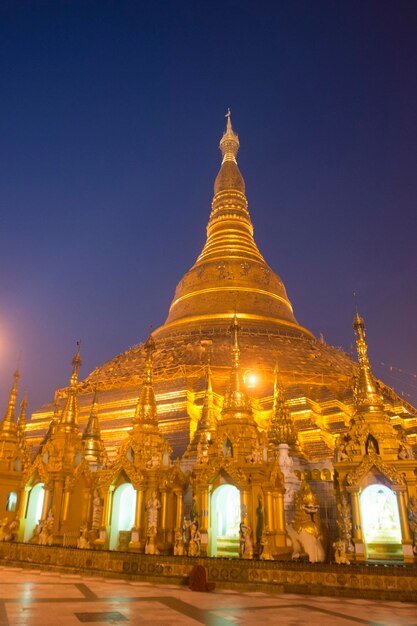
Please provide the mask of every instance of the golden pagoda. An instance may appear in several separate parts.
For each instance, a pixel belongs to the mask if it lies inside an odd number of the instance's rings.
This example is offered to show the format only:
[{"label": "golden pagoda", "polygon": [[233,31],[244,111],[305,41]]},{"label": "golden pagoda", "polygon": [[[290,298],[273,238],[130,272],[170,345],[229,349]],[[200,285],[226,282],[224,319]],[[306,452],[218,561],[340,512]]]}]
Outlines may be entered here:
[{"label": "golden pagoda", "polygon": [[358,368],[354,381],[355,412],[345,433],[337,438],[335,450],[335,481],[338,498],[338,518],[341,539],[356,560],[361,561],[366,559],[383,560],[403,558],[407,561],[414,561],[413,539],[409,524],[409,506],[417,496],[417,461],[402,427],[396,429],[390,415],[385,411],[383,399],[379,386],[372,373],[365,336],[365,322],[356,311],[354,323],[358,360]]},{"label": "golden pagoda", "polygon": [[[0,440],[8,473],[15,454],[15,471],[22,477],[19,507],[21,540],[36,543],[159,554],[272,559],[308,556],[311,561],[322,561],[335,539],[355,560],[386,558],[412,560],[416,538],[408,528],[414,505],[416,479],[414,458],[416,410],[371,374],[363,321],[357,313],[354,326],[357,338],[358,364],[342,351],[328,345],[298,323],[282,280],[268,265],[255,243],[243,178],[236,161],[240,142],[233,128],[229,111],[220,146],[222,160],[215,184],[206,242],[194,265],[179,282],[165,323],[141,343],[100,366],[79,382],[80,352],[74,358],[70,385],[56,391],[54,400],[33,413],[29,422],[14,423],[17,378],[11,394]],[[360,494],[372,493],[382,511],[378,522],[393,540],[387,543],[376,533],[369,542],[360,531],[368,500]],[[300,540],[304,529],[311,541]]]}]

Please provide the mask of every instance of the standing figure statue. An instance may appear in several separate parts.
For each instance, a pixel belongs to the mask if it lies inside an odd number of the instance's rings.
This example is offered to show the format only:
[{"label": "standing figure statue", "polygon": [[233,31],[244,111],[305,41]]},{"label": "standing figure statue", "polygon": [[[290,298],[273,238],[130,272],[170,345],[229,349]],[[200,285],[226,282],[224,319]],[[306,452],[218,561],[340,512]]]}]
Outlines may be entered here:
[{"label": "standing figure statue", "polygon": [[152,527],[158,528],[158,512],[161,507],[161,503],[157,496],[156,490],[153,490],[150,497],[147,502],[145,508],[147,515],[147,525],[148,529]]},{"label": "standing figure statue", "polygon": [[252,534],[252,530],[249,526],[242,522],[240,524],[239,536],[240,534],[240,558],[249,559],[253,559],[253,545],[251,536]]},{"label": "standing figure statue", "polygon": [[157,528],[154,526],[149,526],[147,532],[147,537],[145,547],[145,554],[152,555],[158,555],[159,551],[157,547]]},{"label": "standing figure statue", "polygon": [[185,550],[183,533],[183,529],[178,527],[175,531],[174,540],[174,548],[173,552],[174,556],[184,556],[185,554]]},{"label": "standing figure statue", "polygon": [[191,525],[190,529],[191,533],[188,552],[188,556],[193,557],[197,557],[200,555],[201,539],[201,535],[198,529],[198,524],[195,520]]},{"label": "standing figure statue", "polygon": [[408,504],[408,517],[409,525],[411,532],[413,536],[413,551],[416,556],[417,554],[417,498],[413,496],[414,497],[410,497]]},{"label": "standing figure statue", "polygon": [[260,546],[264,528],[264,514],[262,498],[261,493],[258,496],[258,505],[256,511],[257,522],[256,527],[256,542],[260,552]]},{"label": "standing figure statue", "polygon": [[88,535],[88,531],[87,528],[83,528],[81,532],[81,534],[77,542],[77,548],[82,549],[88,549],[91,547]]},{"label": "standing figure statue", "polygon": [[337,525],[339,529],[339,536],[341,541],[344,541],[345,545],[345,550],[348,552],[352,552],[354,548],[352,542],[352,516],[350,507],[347,495],[345,493],[341,493],[340,500],[337,505]]},{"label": "standing figure statue", "polygon": [[335,551],[335,562],[338,564],[350,564],[350,562],[346,554],[345,542],[341,540],[340,540],[333,543],[333,547]]},{"label": "standing figure statue", "polygon": [[39,539],[39,545],[47,545],[52,546],[53,542],[54,517],[51,509],[50,509],[47,516],[46,520],[41,521],[39,525],[40,526]]},{"label": "standing figure statue", "polygon": [[270,541],[270,530],[268,526],[265,526],[263,530],[261,539],[260,544],[261,548],[260,553],[260,560],[274,560],[271,550]]},{"label": "standing figure statue", "polygon": [[95,490],[94,492],[92,516],[92,530],[97,531],[100,529],[101,525],[103,507],[101,499],[98,490]]},{"label": "standing figure statue", "polygon": [[258,441],[257,441],[255,445],[252,449],[252,450],[249,461],[253,463],[257,464],[262,462],[262,450]]},{"label": "standing figure statue", "polygon": [[48,531],[47,524],[45,520],[41,521],[40,520],[39,527],[40,529],[38,542],[39,544],[44,546],[48,545]]}]

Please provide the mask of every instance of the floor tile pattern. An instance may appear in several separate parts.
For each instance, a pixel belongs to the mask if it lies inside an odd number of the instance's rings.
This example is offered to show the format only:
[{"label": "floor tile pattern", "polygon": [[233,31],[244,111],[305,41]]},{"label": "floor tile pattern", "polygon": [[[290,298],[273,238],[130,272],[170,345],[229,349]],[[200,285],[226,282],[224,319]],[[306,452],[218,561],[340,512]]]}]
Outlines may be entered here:
[{"label": "floor tile pattern", "polygon": [[283,626],[347,626],[351,625],[380,626],[417,626],[417,604],[408,603],[286,594],[274,595],[256,591],[240,592],[229,590],[217,590],[211,593],[196,593],[185,588],[167,584],[156,584],[87,577],[13,568],[0,568],[0,626],[76,626],[85,623],[107,626],[111,624],[146,626],[231,626],[235,625],[252,626],[267,626],[279,624]]}]

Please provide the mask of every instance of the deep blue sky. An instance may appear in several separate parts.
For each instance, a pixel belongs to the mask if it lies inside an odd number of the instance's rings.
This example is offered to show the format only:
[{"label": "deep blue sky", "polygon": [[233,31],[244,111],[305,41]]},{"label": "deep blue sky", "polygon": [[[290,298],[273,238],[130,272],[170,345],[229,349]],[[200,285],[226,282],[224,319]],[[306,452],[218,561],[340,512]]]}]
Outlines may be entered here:
[{"label": "deep blue sky", "polygon": [[32,410],[52,397],[54,388],[67,384],[76,339],[82,338],[83,377],[97,365],[147,337],[150,322],[156,327],[164,321],[177,282],[194,261],[203,244],[212,195],[212,184],[221,160],[217,145],[225,124],[224,114],[229,105],[242,144],[238,162],[244,174],[257,243],[274,270],[283,278],[299,321],[329,342],[351,351],[354,289],[358,292],[359,307],[367,322],[370,351],[376,373],[417,402],[417,379],[377,365],[380,361],[413,373],[417,371],[416,207],[417,191],[417,3],[413,1],[324,0],[127,2],[118,1],[13,1],[0,4],[0,408],[3,413],[12,372],[20,355],[23,388],[27,390]]}]

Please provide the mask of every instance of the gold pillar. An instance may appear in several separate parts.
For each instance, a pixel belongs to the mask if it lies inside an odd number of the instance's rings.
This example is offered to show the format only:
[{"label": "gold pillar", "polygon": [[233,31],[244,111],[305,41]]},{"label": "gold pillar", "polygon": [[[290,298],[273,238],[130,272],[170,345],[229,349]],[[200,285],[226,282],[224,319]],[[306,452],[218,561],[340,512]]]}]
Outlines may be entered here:
[{"label": "gold pillar", "polygon": [[180,529],[182,528],[183,520],[183,495],[182,491],[178,490],[176,492],[175,490],[176,502],[176,516],[175,527],[176,529]]},{"label": "gold pillar", "polygon": [[70,491],[66,489],[63,493],[62,508],[62,520],[64,523],[67,519],[69,506],[70,492]]},{"label": "gold pillar", "polygon": [[277,493],[275,498],[276,504],[276,509],[275,526],[274,530],[277,531],[286,532],[285,508],[284,505],[284,498],[282,493]]},{"label": "gold pillar", "polygon": [[351,494],[352,519],[353,525],[353,539],[358,542],[362,542],[362,537],[361,524],[359,504],[359,496],[358,491],[352,491]]},{"label": "gold pillar", "polygon": [[139,552],[141,548],[141,533],[142,517],[142,513],[144,494],[143,488],[136,489],[136,493],[135,523],[131,535],[131,540],[129,544],[129,550],[136,552]]},{"label": "gold pillar", "polygon": [[278,494],[277,492],[273,492],[272,496],[273,500],[273,509],[272,522],[272,526],[271,530],[276,531],[279,527],[279,505]]},{"label": "gold pillar", "polygon": [[26,518],[29,499],[31,490],[30,486],[26,485],[21,495],[19,510],[19,518],[20,522],[19,526],[18,541],[23,542],[25,530],[26,522]]},{"label": "gold pillar", "polygon": [[201,532],[207,532],[208,528],[208,488],[204,487],[202,490],[201,495]]},{"label": "gold pillar", "polygon": [[402,542],[408,544],[412,544],[412,539],[408,522],[408,518],[407,509],[405,501],[405,495],[404,490],[397,490],[396,492],[398,504],[400,521],[402,534]]},{"label": "gold pillar", "polygon": [[89,524],[91,517],[91,506],[92,496],[91,492],[89,488],[85,488],[83,491],[82,518],[82,524],[87,525]]},{"label": "gold pillar", "polygon": [[51,489],[49,488],[44,487],[44,492],[45,492],[43,505],[42,510],[41,519],[44,520],[46,519],[51,503],[52,496],[51,491]]},{"label": "gold pillar", "polygon": [[265,526],[269,526],[270,532],[273,528],[273,500],[272,495],[270,491],[267,491],[265,497]]},{"label": "gold pillar", "polygon": [[241,521],[245,524],[249,524],[249,495],[247,490],[243,489],[240,492],[241,517]]},{"label": "gold pillar", "polygon": [[103,508],[103,526],[109,526],[110,524],[112,509],[114,490],[115,489],[113,485],[109,487],[109,490],[106,495],[105,504]]},{"label": "gold pillar", "polygon": [[164,532],[166,529],[166,524],[167,504],[167,494],[166,490],[162,491],[161,492],[161,530]]},{"label": "gold pillar", "polygon": [[139,532],[141,528],[142,516],[143,501],[144,497],[144,493],[143,489],[138,489],[137,492],[136,504],[135,519],[135,527],[138,531]]},{"label": "gold pillar", "polygon": [[21,496],[20,504],[19,509],[19,519],[21,520],[26,518],[28,502],[31,489],[31,487],[27,485],[26,485]]}]

